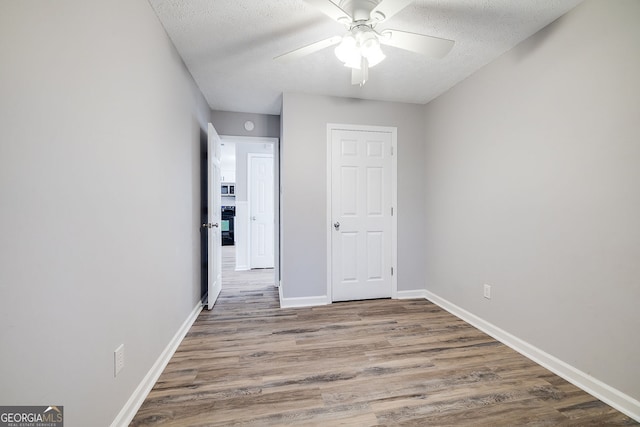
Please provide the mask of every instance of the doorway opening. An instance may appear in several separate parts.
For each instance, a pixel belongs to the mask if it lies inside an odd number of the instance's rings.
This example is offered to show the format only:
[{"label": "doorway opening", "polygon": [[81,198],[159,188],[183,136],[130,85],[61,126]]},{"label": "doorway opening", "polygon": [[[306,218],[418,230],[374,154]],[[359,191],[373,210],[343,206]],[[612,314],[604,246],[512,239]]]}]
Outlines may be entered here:
[{"label": "doorway opening", "polygon": [[277,286],[279,282],[278,232],[279,226],[279,194],[278,153],[278,138],[225,136],[221,136],[221,191],[222,219],[221,223],[222,241],[222,287],[233,295],[256,291],[260,288]]}]

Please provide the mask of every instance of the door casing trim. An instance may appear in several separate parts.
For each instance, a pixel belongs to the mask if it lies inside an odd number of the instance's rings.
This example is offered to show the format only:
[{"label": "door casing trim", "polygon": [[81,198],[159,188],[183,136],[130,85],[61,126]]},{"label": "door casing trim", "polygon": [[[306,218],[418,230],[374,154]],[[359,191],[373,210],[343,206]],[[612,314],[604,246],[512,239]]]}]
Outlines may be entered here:
[{"label": "door casing trim", "polygon": [[[264,143],[273,144],[274,180],[274,281],[274,286],[279,288],[281,279],[282,266],[284,262],[282,259],[282,217],[280,211],[281,202],[280,163],[280,138],[261,136],[240,136],[225,134],[220,135],[222,142],[245,143]],[[250,260],[247,260],[246,269],[249,269]]]}]

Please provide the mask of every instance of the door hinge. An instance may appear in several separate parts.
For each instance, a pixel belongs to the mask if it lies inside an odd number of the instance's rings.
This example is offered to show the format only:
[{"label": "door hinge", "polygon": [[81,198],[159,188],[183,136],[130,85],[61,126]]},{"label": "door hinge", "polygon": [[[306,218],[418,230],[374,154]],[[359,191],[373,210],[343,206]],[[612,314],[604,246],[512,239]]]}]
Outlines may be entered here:
[{"label": "door hinge", "polygon": [[395,268],[391,267],[391,274],[393,277],[394,273],[394,269]]},{"label": "door hinge", "polygon": [[391,154],[393,157],[394,153],[394,147],[393,146],[389,147],[391,148]]},{"label": "door hinge", "polygon": [[394,214],[394,209],[395,208],[391,207],[391,216],[395,215]]}]

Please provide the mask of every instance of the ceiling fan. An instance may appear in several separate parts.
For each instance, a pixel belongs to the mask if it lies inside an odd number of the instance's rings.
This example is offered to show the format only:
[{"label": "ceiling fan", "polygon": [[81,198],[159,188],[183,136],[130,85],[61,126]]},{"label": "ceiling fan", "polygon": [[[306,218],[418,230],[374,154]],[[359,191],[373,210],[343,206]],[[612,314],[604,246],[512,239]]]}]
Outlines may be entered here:
[{"label": "ceiling fan", "polygon": [[391,29],[377,30],[376,26],[390,18],[410,4],[414,0],[340,0],[337,4],[330,0],[303,0],[307,3],[312,5],[331,18],[342,24],[347,28],[347,32],[342,36],[334,36],[311,44],[276,57],[275,60],[290,60],[302,57],[331,46],[338,45],[335,49],[335,54],[344,65],[352,69],[352,84],[363,86],[368,79],[368,70],[383,60],[385,56],[380,46],[385,45],[410,51],[436,58],[442,58],[449,52],[454,45],[454,41],[431,36],[407,32]]}]

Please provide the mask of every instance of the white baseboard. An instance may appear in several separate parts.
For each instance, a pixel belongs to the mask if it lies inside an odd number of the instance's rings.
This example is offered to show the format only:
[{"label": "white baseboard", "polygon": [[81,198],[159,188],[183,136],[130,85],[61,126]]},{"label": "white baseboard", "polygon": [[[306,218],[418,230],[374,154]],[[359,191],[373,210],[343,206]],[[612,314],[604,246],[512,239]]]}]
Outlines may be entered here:
[{"label": "white baseboard", "polygon": [[426,298],[426,292],[428,292],[424,289],[417,289],[419,290],[397,291],[396,296],[397,299],[411,299]]},{"label": "white baseboard", "polygon": [[494,338],[573,384],[635,420],[640,422],[640,401],[618,390],[582,371],[511,334],[473,314],[454,304],[428,291],[424,291],[427,299],[447,311],[486,333]]},{"label": "white baseboard", "polygon": [[[281,308],[307,307],[332,304],[326,295],[313,297],[284,298],[282,294],[282,286],[281,283],[279,287],[280,293],[280,304]],[[426,290],[423,289],[419,290],[400,291],[396,292],[395,299],[411,299],[426,298]]]},{"label": "white baseboard", "polygon": [[280,303],[280,307],[283,308],[310,307],[314,306],[327,305],[331,303],[326,295],[322,296],[310,297],[286,298],[283,297],[283,288],[281,285],[279,288]]},{"label": "white baseboard", "polygon": [[111,427],[125,427],[129,425],[142,405],[144,401],[155,384],[187,333],[197,318],[203,307],[202,302],[199,302],[184,322],[138,386],[120,412],[111,424]]}]

